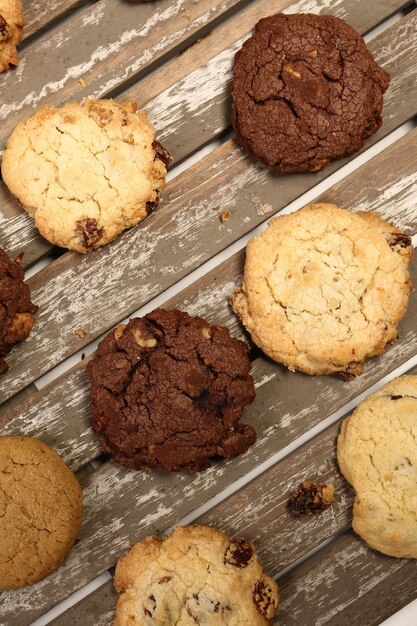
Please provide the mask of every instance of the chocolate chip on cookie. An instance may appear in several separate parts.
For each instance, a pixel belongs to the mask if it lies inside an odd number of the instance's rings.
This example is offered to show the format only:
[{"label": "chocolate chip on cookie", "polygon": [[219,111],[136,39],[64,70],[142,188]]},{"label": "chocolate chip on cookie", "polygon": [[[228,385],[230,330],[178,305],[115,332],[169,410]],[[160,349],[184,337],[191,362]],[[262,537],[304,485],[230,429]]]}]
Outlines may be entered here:
[{"label": "chocolate chip on cookie", "polygon": [[21,41],[24,23],[23,10],[20,0],[0,0],[0,73],[6,70],[12,65],[17,65],[18,61],[17,46]]},{"label": "chocolate chip on cookie", "polygon": [[57,453],[48,445],[36,439],[18,436],[2,436],[0,443],[0,590],[15,589],[37,582],[56,569],[69,553],[78,535],[83,511],[82,492],[77,479]]},{"label": "chocolate chip on cookie", "polygon": [[382,124],[381,114],[384,94],[389,84],[389,75],[377,65],[359,34],[343,20],[329,15],[297,14],[288,15],[278,14],[259,21],[252,37],[245,42],[235,58],[232,92],[232,123],[239,142],[257,158],[285,173],[313,171],[319,170],[332,161],[351,154],[360,149],[365,139],[375,133]]},{"label": "chocolate chip on cookie", "polygon": [[246,345],[230,336],[228,330],[219,326],[212,326],[202,319],[176,310],[168,311],[159,309],[141,318],[132,319],[126,326],[120,325],[102,341],[95,357],[87,366],[87,375],[91,383],[91,404],[92,424],[103,448],[117,462],[129,468],[142,469],[160,466],[172,471],[183,469],[197,471],[208,467],[211,456],[231,458],[243,453],[254,443],[256,436],[253,427],[239,423],[243,408],[254,400],[254,383],[249,373],[251,366]]},{"label": "chocolate chip on cookie", "polygon": [[[133,546],[128,553],[118,560],[114,581],[116,591],[121,593],[116,609],[114,626],[127,626],[133,623],[157,626],[171,626],[192,623],[208,626],[241,626],[246,623],[252,626],[267,626],[275,615],[278,607],[278,586],[274,580],[265,575],[257,557],[254,546],[241,540],[230,540],[223,532],[203,526],[176,527],[173,532],[162,540],[155,536],[149,536]],[[232,567],[224,558],[232,545],[236,546],[239,542],[250,547],[250,557],[243,566]]]},{"label": "chocolate chip on cookie", "polygon": [[33,323],[33,314],[37,311],[38,307],[32,304],[30,297],[30,291],[28,286],[24,282],[24,272],[21,266],[19,257],[13,262],[4,251],[0,248],[0,375],[5,373],[9,367],[3,357],[9,353],[13,346],[17,343],[23,341],[29,336]]}]

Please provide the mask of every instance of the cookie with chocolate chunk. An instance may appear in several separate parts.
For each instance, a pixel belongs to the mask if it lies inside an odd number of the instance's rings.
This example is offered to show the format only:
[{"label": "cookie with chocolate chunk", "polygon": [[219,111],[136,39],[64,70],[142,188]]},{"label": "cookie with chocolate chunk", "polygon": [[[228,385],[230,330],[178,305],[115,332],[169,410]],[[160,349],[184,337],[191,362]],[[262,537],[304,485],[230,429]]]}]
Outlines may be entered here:
[{"label": "cookie with chocolate chunk", "polygon": [[87,375],[91,383],[91,414],[93,427],[104,450],[117,462],[129,468],[142,469],[161,467],[173,471],[184,469],[197,471],[207,468],[213,456],[232,458],[244,452],[254,443],[256,436],[253,427],[239,423],[243,408],[254,400],[254,383],[249,373],[251,365],[246,344],[230,336],[226,328],[210,325],[204,320],[176,310],[169,311],[158,309],[141,318],[131,319],[128,324],[119,326],[102,341],[94,358],[87,367]]},{"label": "cookie with chocolate chunk", "polygon": [[21,41],[24,23],[23,10],[20,0],[0,0],[0,73],[6,70],[12,65],[17,65],[18,61],[17,46]]},{"label": "cookie with chocolate chunk", "polygon": [[297,14],[278,14],[259,20],[253,35],[236,55],[234,67],[232,122],[237,137],[241,144],[257,158],[285,173],[316,171],[321,169],[333,160],[352,154],[361,148],[365,139],[375,133],[382,124],[383,95],[389,85],[389,75],[376,63],[360,35],[344,21],[329,15]]},{"label": "cookie with chocolate chunk", "polygon": [[257,557],[253,544],[240,539],[229,539],[223,532],[203,526],[175,527],[173,532],[162,540],[155,536],[149,536],[132,547],[127,555],[119,559],[116,569],[114,582],[116,591],[122,594],[117,603],[114,626],[187,626],[193,624],[203,624],[207,626],[267,626],[275,615],[278,607],[278,586],[274,580],[265,575]]},{"label": "cookie with chocolate chunk", "polygon": [[11,260],[4,251],[0,248],[0,375],[5,373],[9,368],[3,357],[7,355],[15,344],[24,340],[29,336],[33,323],[33,315],[37,311],[38,307],[32,304],[29,287],[24,283],[24,272],[21,266],[19,256],[15,261]]},{"label": "cookie with chocolate chunk", "polygon": [[111,100],[88,100],[82,104],[70,101],[61,108],[45,107],[37,111],[33,116],[17,125],[7,142],[2,164],[2,173],[5,183],[32,217],[41,234],[52,243],[73,250],[86,253],[115,239],[122,231],[139,223],[156,208],[164,184],[170,157],[169,153],[155,138],[155,132],[144,111],[137,112],[134,103],[119,104]]}]

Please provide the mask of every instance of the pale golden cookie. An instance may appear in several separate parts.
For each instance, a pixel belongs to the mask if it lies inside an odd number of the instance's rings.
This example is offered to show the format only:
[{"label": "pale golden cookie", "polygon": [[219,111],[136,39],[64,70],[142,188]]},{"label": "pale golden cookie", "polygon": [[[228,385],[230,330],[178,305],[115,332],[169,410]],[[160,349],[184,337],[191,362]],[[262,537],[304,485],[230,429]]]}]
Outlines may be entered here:
[{"label": "pale golden cookie", "polygon": [[317,204],[307,206],[292,214],[272,219],[263,233],[248,243],[243,285],[231,295],[232,306],[250,333],[254,342],[269,356],[292,370],[299,370],[311,374],[337,374],[348,379],[362,373],[364,359],[383,353],[386,345],[397,337],[397,325],[405,313],[411,288],[408,266],[413,254],[411,239],[373,213],[353,213],[331,204]]},{"label": "pale golden cookie", "polygon": [[341,472],[356,491],[353,513],[353,529],[372,547],[388,555],[409,558],[417,558],[417,376],[408,375],[395,379],[361,403],[349,418],[344,420],[339,436],[337,454]]},{"label": "pale golden cookie", "polygon": [[278,602],[278,587],[275,581],[265,575],[258,561],[253,544],[240,540],[231,540],[222,532],[203,526],[178,527],[162,541],[155,536],[150,536],[133,546],[128,553],[118,561],[114,582],[116,590],[122,594],[117,605],[114,626],[194,626],[199,623],[208,626],[266,626],[277,612]]},{"label": "pale golden cookie", "polygon": [[160,192],[165,185],[166,167],[170,159],[168,152],[155,139],[154,130],[144,111],[136,112],[133,104],[120,105],[110,100],[88,100],[82,105],[72,102],[59,109],[48,107],[39,110],[31,117],[19,124],[8,139],[2,163],[2,172],[5,183],[35,221],[36,226],[44,237],[54,244],[84,253],[110,242],[124,230],[139,223],[157,206]]},{"label": "pale golden cookie", "polygon": [[35,583],[54,571],[70,552],[79,532],[83,509],[81,488],[76,478],[56,452],[43,442],[28,437],[12,436],[1,436],[0,444],[0,590],[14,589]]},{"label": "pale golden cookie", "polygon": [[17,46],[21,40],[24,23],[23,10],[20,0],[0,0],[0,73],[8,69],[10,65],[17,65],[18,61]]}]

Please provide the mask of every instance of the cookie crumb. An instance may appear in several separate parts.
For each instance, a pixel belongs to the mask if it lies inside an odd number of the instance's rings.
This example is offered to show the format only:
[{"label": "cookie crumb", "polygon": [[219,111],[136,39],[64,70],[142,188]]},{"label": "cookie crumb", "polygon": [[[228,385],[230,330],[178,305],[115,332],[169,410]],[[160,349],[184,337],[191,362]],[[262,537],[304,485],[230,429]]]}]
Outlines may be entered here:
[{"label": "cookie crumb", "polygon": [[231,216],[231,212],[229,211],[223,211],[220,216],[221,221],[224,222],[228,221],[229,220]]},{"label": "cookie crumb", "polygon": [[86,337],[87,333],[83,330],[79,328],[78,328],[74,330],[74,333],[80,337],[81,338],[82,338]]},{"label": "cookie crumb", "polygon": [[314,514],[322,512],[328,508],[334,502],[334,485],[318,484],[310,480],[305,480],[291,497],[287,506],[291,513],[297,516]]},{"label": "cookie crumb", "polygon": [[85,79],[81,77],[78,81],[81,86],[81,87],[85,88],[87,85],[87,83]]}]

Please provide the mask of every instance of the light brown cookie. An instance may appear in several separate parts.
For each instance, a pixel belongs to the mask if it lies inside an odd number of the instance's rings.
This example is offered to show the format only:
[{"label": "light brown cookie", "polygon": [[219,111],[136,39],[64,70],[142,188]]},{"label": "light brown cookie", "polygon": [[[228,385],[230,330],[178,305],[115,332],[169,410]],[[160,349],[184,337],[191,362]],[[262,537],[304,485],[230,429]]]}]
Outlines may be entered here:
[{"label": "light brown cookie", "polygon": [[137,112],[134,104],[120,105],[110,100],[88,100],[82,105],[72,102],[59,109],[48,107],[42,108],[31,117],[17,125],[7,142],[2,164],[2,172],[5,183],[35,221],[36,226],[44,237],[54,244],[84,253],[110,242],[124,230],[139,223],[157,206],[160,193],[165,184],[166,168],[170,160],[169,154],[155,139],[154,130],[144,111]]},{"label": "light brown cookie", "polygon": [[258,561],[253,544],[238,539],[232,540],[218,530],[201,526],[178,527],[167,537],[161,540],[154,536],[150,536],[133,546],[128,553],[118,561],[114,581],[116,590],[122,594],[117,605],[114,626],[194,626],[199,623],[208,626],[266,626],[277,612],[278,602],[278,587],[275,581],[265,575]]},{"label": "light brown cookie", "polygon": [[56,452],[43,442],[28,437],[12,436],[1,436],[0,444],[0,590],[14,589],[35,583],[54,571],[67,556],[77,537],[79,531],[83,509],[81,488],[76,478]]},{"label": "light brown cookie", "polygon": [[0,73],[8,69],[12,65],[17,65],[18,61],[17,46],[21,40],[24,23],[23,10],[20,0],[0,0]]},{"label": "light brown cookie", "polygon": [[341,472],[356,491],[353,513],[353,528],[371,547],[391,556],[410,558],[417,558],[417,376],[408,375],[395,379],[361,403],[349,418],[343,421],[338,440],[337,456]]},{"label": "light brown cookie", "polygon": [[254,342],[269,356],[292,370],[299,370],[311,374],[336,374],[348,379],[362,373],[364,359],[383,353],[386,345],[397,337],[397,325],[405,313],[411,288],[408,265],[413,253],[411,239],[373,213],[353,213],[331,204],[318,204],[307,206],[292,214],[272,219],[264,232],[248,243],[243,285],[231,295],[232,306],[250,333]]}]

